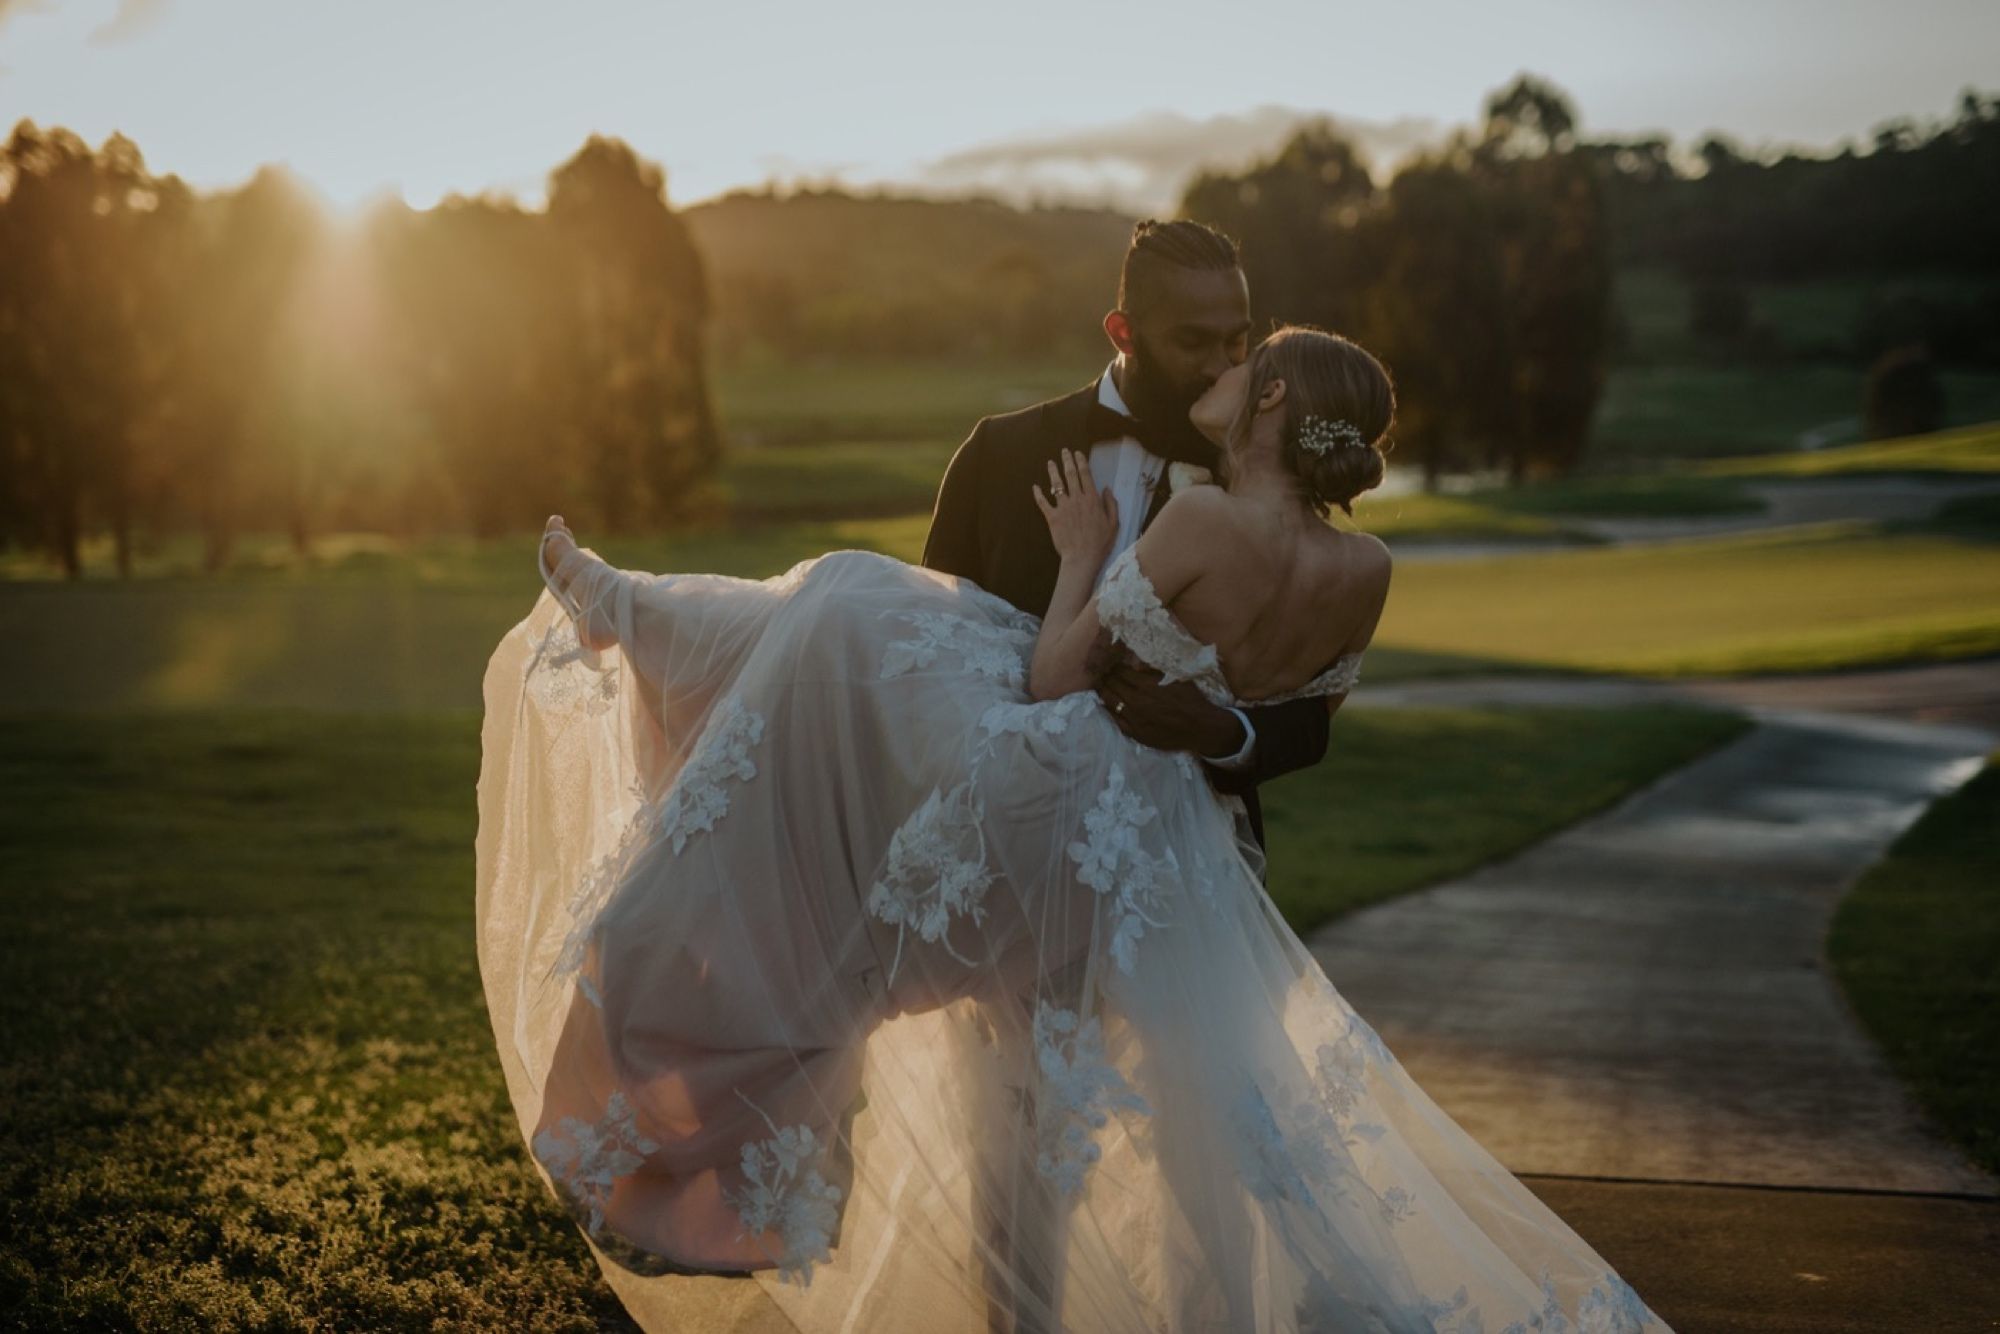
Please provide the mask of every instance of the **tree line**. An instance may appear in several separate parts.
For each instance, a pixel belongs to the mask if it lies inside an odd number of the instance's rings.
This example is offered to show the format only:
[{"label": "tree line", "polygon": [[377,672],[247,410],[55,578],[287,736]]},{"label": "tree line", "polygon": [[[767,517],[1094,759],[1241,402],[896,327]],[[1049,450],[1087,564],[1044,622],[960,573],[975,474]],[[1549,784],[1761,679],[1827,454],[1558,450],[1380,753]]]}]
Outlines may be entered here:
[{"label": "tree line", "polygon": [[1190,183],[1180,211],[1231,232],[1240,242],[1255,307],[1270,321],[1306,323],[1349,333],[1383,357],[1398,381],[1397,459],[1420,466],[1429,480],[1456,468],[1503,468],[1511,478],[1568,470],[1581,459],[1606,371],[1612,296],[1611,247],[1602,182],[1577,142],[1574,113],[1558,89],[1525,75],[1487,99],[1483,122],[1404,164],[1386,184],[1378,184],[1352,143],[1324,124],[1301,129],[1278,153],[1240,173],[1204,173]]},{"label": "tree line", "polygon": [[[1110,211],[806,193],[740,192],[682,212],[668,205],[663,172],[619,140],[595,135],[550,174],[547,207],[531,211],[502,196],[452,197],[425,211],[390,202],[353,221],[332,220],[284,170],[266,167],[239,189],[204,194],[147,167],[136,144],[115,134],[94,150],[70,131],[20,122],[0,155],[0,545],[46,550],[74,576],[85,537],[108,533],[122,573],[145,536],[198,531],[206,569],[223,567],[242,533],[284,531],[300,551],[328,530],[496,535],[537,524],[552,501],[603,531],[656,528],[681,516],[724,444],[707,383],[711,357],[1078,357],[1090,352],[1132,220]],[[1265,161],[1191,180],[1178,211],[1225,229],[1241,243],[1257,316],[1351,332],[1382,354],[1401,385],[1400,459],[1426,471],[1495,468],[1519,478],[1576,466],[1621,337],[1611,278],[1619,266],[1667,268],[1695,285],[1691,332],[1726,356],[1748,346],[1746,283],[1855,274],[1987,275],[2000,269],[1989,201],[2000,192],[2000,100],[1968,92],[1948,121],[1885,125],[1868,153],[1755,155],[1712,135],[1689,157],[1664,140],[1588,141],[1561,90],[1525,75],[1487,98],[1482,120],[1378,179],[1353,145],[1326,124],[1306,125]],[[1875,359],[1900,424],[1933,417],[1929,357],[2000,366],[2000,279],[1959,298],[1865,306],[1862,325],[1829,355]]]},{"label": "tree line", "polygon": [[136,144],[116,134],[94,150],[71,131],[20,123],[0,153],[0,543],[46,551],[75,578],[86,534],[109,534],[120,574],[130,574],[136,541],[166,532],[199,532],[205,570],[223,568],[242,533],[283,530],[302,552],[316,533],[342,529],[488,536],[539,523],[552,498],[612,529],[668,523],[721,452],[702,347],[709,300],[703,265],[681,219],[666,203],[663,174],[620,141],[595,136],[550,174],[547,208],[529,212],[507,198],[455,197],[421,213],[394,202],[349,225],[333,221],[287,172],[265,167],[239,189],[204,195],[147,168]]},{"label": "tree line", "polygon": [[1689,334],[1716,359],[1777,356],[1775,332],[1752,321],[1748,286],[1810,279],[1916,277],[1969,279],[1962,292],[1878,297],[1871,286],[1854,327],[1820,330],[1807,354],[1867,368],[1866,414],[1871,432],[1930,430],[1941,420],[1937,364],[2000,368],[2000,238],[1989,217],[2000,194],[2000,99],[1965,92],[1953,118],[1926,126],[1899,120],[1879,129],[1872,152],[1755,157],[1712,135],[1686,160],[1664,139],[1585,141],[1568,97],[1550,83],[1525,74],[1486,99],[1483,123],[1406,162],[1380,183],[1352,144],[1325,123],[1304,127],[1273,156],[1239,172],[1204,173],[1189,185],[1179,211],[1229,230],[1241,241],[1255,305],[1272,320],[1308,322],[1354,334],[1382,354],[1401,384],[1398,448],[1433,481],[1443,470],[1499,468],[1513,478],[1571,470],[1582,458],[1610,364],[1629,334],[1612,296],[1617,269],[1664,268],[1692,286]]},{"label": "tree line", "polygon": [[1966,89],[1948,118],[1927,122],[1903,117],[1877,126],[1866,152],[1848,143],[1832,156],[1750,151],[1726,135],[1707,135],[1684,164],[1668,140],[1658,137],[1587,144],[1584,150],[1600,165],[1615,225],[1615,257],[1621,264],[1658,264],[1693,278],[1788,281],[1858,274],[1925,273],[2000,276],[2000,232],[1991,219],[2000,178],[2000,97]]}]

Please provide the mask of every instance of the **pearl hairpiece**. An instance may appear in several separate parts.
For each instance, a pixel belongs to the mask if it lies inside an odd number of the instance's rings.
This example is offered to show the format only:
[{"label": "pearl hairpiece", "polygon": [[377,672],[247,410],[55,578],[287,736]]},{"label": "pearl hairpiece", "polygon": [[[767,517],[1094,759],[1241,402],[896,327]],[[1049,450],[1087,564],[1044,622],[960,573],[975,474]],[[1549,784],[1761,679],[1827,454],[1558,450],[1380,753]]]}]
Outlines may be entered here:
[{"label": "pearl hairpiece", "polygon": [[1340,447],[1368,448],[1368,441],[1358,428],[1345,420],[1309,415],[1302,422],[1299,433],[1300,446],[1316,454],[1325,455]]}]

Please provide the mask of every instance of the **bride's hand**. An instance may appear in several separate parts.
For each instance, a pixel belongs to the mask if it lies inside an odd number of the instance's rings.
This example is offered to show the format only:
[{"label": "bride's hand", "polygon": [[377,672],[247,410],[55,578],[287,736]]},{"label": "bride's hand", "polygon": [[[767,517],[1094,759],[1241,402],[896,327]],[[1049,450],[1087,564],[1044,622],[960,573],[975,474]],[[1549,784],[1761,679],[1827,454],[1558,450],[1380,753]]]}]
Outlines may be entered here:
[{"label": "bride's hand", "polygon": [[1115,541],[1118,521],[1116,497],[1109,491],[1098,491],[1086,458],[1075,451],[1063,449],[1059,466],[1054,460],[1049,463],[1051,500],[1038,484],[1030,489],[1047,522],[1055,547],[1063,560],[1101,563]]}]

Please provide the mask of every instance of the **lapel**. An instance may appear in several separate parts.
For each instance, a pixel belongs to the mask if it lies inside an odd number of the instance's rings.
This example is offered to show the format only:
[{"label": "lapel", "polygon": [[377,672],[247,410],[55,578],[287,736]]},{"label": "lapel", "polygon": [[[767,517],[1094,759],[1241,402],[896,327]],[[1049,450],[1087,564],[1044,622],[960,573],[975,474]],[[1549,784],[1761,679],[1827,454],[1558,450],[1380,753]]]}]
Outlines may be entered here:
[{"label": "lapel", "polygon": [[1042,439],[1047,460],[1056,460],[1064,448],[1080,450],[1087,458],[1092,444],[1086,437],[1090,406],[1098,400],[1098,378],[1094,378],[1088,384],[1051,404],[1048,410],[1047,423]]},{"label": "lapel", "polygon": [[1071,393],[1045,402],[1009,450],[1009,461],[998,470],[997,489],[985,496],[983,585],[1023,610],[1038,616],[1045,614],[1060,570],[1060,561],[1047,534],[1046,523],[1030,496],[1030,486],[1047,482],[1046,464],[1056,460],[1064,448],[1089,450],[1086,432],[1090,405],[1096,401],[1098,380],[1094,378]]}]

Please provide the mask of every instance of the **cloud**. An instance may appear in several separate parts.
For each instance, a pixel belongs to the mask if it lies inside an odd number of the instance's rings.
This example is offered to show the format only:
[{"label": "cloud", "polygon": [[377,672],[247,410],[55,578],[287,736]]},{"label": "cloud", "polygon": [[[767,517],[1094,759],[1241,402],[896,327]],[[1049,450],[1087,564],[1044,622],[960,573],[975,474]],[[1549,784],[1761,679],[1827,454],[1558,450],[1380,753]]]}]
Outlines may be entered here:
[{"label": "cloud", "polygon": [[[118,7],[111,17],[90,32],[87,39],[91,44],[100,46],[116,44],[138,35],[153,25],[165,7],[165,0],[118,0]],[[29,14],[54,12],[55,0],[0,0],[0,28],[4,28],[11,19]]]},{"label": "cloud", "polygon": [[1379,174],[1412,150],[1442,138],[1446,128],[1430,119],[1404,118],[1386,124],[1355,120],[1279,106],[1268,106],[1240,115],[1224,115],[1197,120],[1172,112],[1152,112],[1104,126],[1000,140],[958,151],[924,164],[918,177],[924,187],[942,192],[981,190],[1021,202],[1037,198],[1107,205],[1141,213],[1171,212],[1192,175],[1203,168],[1234,170],[1278,149],[1300,125],[1323,118],[1351,137]]},{"label": "cloud", "polygon": [[111,18],[90,33],[87,39],[92,45],[104,46],[119,43],[142,33],[154,24],[165,8],[165,0],[119,0],[118,8]]},{"label": "cloud", "polygon": [[4,26],[8,21],[18,15],[34,12],[47,12],[53,9],[52,0],[0,0],[0,26]]}]

